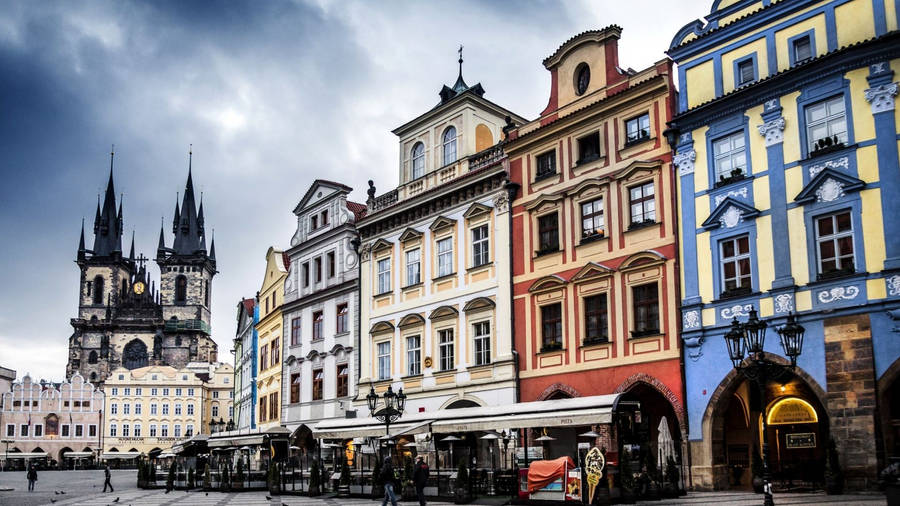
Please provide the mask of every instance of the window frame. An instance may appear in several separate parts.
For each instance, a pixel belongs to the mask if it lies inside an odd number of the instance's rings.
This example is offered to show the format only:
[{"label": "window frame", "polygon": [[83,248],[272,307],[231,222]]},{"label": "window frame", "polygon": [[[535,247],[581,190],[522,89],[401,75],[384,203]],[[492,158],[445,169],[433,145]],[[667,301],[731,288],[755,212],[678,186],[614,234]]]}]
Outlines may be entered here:
[{"label": "window frame", "polygon": [[[581,231],[580,242],[587,242],[606,237],[607,227],[605,221],[605,195],[600,194],[577,202],[581,217]],[[591,222],[593,233],[588,233],[585,224],[589,218]],[[600,232],[597,232],[596,220],[599,216],[601,223]],[[591,212],[585,215],[585,205],[591,205]],[[599,211],[596,209],[599,201]]]},{"label": "window frame", "polygon": [[336,254],[333,250],[326,253],[328,278],[334,278],[336,275]]},{"label": "window frame", "polygon": [[[425,144],[421,141],[417,141],[413,146],[410,152],[410,180],[419,179],[425,175],[425,164],[426,160],[425,155]],[[421,148],[419,152],[417,154],[417,148]]]},{"label": "window frame", "polygon": [[298,316],[291,319],[291,335],[290,346],[297,346],[301,344],[301,333],[302,317]]},{"label": "window frame", "polygon": [[[472,248],[472,268],[487,265],[491,262],[490,253],[490,228],[488,223],[483,223],[470,228],[470,232]],[[483,229],[484,233],[483,237],[476,237],[476,233]]]},{"label": "window frame", "polygon": [[[657,212],[656,199],[657,195],[655,178],[629,185],[625,188],[628,193],[628,201],[629,229],[636,228],[657,223],[656,218],[656,210]],[[635,204],[640,204],[642,209],[641,213],[642,221],[635,221],[634,208]],[[631,191],[640,187],[641,195],[642,196],[635,200]],[[645,193],[645,189],[648,185],[653,188],[653,194],[649,196]],[[647,211],[645,202],[653,202],[653,210]],[[652,213],[652,217],[648,218],[647,215]]]},{"label": "window frame", "polygon": [[[435,242],[436,262],[436,279],[455,274],[454,263],[454,236],[451,234],[444,237],[436,238]],[[443,251],[440,249],[444,244],[449,245],[449,248]]]},{"label": "window frame", "polygon": [[[822,280],[835,278],[854,274],[858,271],[857,252],[855,233],[853,209],[848,207],[817,214],[812,217],[813,225],[813,240],[815,247],[815,267],[817,279]],[[821,255],[821,243],[831,242],[834,248],[834,256],[830,258],[835,262],[835,269],[827,272],[823,271],[823,259]],[[852,251],[849,256],[851,264],[849,268],[843,265],[845,261],[841,259],[847,256],[839,254],[839,240],[849,238]],[[831,218],[833,229],[832,234],[821,235],[819,221],[826,218]],[[838,215],[846,215],[850,226],[849,230],[837,231],[837,219]]]},{"label": "window frame", "polygon": [[[631,294],[632,326],[631,335],[634,338],[653,335],[657,335],[661,332],[660,325],[660,306],[659,281],[655,280],[650,282],[632,285],[629,286]],[[639,290],[647,289],[650,285],[654,287],[655,298],[646,297],[638,298]],[[639,317],[642,308],[647,308],[648,313],[646,317]],[[655,327],[647,327],[646,324],[650,324],[652,320],[655,320]],[[655,313],[655,318],[651,318],[650,313]],[[638,325],[643,322],[646,325]]]},{"label": "window frame", "polygon": [[[409,287],[419,285],[422,281],[421,256],[421,248],[416,247],[404,251],[404,255],[406,263],[406,287]],[[413,262],[410,258],[412,254],[417,255]],[[415,267],[415,273],[411,270],[414,265]]]},{"label": "window frame", "polygon": [[[536,215],[538,239],[538,245],[537,254],[539,255],[556,252],[560,251],[560,235],[559,231],[560,227],[559,222],[560,222],[558,209],[551,212],[537,216]],[[550,233],[553,232],[553,240],[545,245],[545,233]],[[545,219],[547,224],[552,216],[554,227],[545,226]],[[547,236],[548,240],[551,237]]]},{"label": "window frame", "polygon": [[[748,161],[749,157],[746,131],[743,128],[718,136],[711,141],[714,185],[718,187],[731,182],[735,182],[746,178],[749,174],[750,167]],[[734,174],[736,168],[734,163],[735,157],[739,154],[743,154],[743,164],[740,175]],[[717,144],[721,143],[728,140],[729,150],[721,154],[716,152]],[[731,165],[731,169],[725,174],[720,167],[720,162],[724,162],[727,159]],[[734,139],[740,139],[743,144],[739,149],[735,147]]]},{"label": "window frame", "polygon": [[349,304],[345,302],[346,303],[340,303],[336,305],[336,333],[340,334],[349,332]]},{"label": "window frame", "polygon": [[[759,80],[759,70],[756,53],[754,52],[743,57],[737,58],[733,61],[734,83],[734,88],[736,89],[753,83]],[[745,68],[749,68],[752,72],[751,78],[747,80],[744,79],[743,70]]]},{"label": "window frame", "polygon": [[[595,130],[576,137],[576,147],[578,154],[578,158],[575,163],[576,166],[592,162],[603,158],[601,143],[601,139],[600,130]],[[596,153],[592,153],[587,155],[584,152],[586,146],[590,146],[588,141],[595,143]]]},{"label": "window frame", "polygon": [[300,402],[300,388],[301,374],[300,372],[290,373],[289,395],[290,403],[295,404]]},{"label": "window frame", "polygon": [[[390,340],[386,340],[375,343],[376,353],[376,374],[379,381],[391,379],[392,375],[391,349],[392,345]],[[386,349],[386,354],[381,350]]]},{"label": "window frame", "polygon": [[312,400],[315,401],[323,400],[324,396],[324,369],[321,368],[317,369],[312,369]]},{"label": "window frame", "polygon": [[[442,167],[456,162],[458,159],[458,132],[455,126],[451,125],[444,129],[441,137],[442,153]],[[452,138],[447,136],[452,132]]]},{"label": "window frame", "polygon": [[313,327],[312,340],[316,341],[324,339],[324,310],[320,310],[312,312]]},{"label": "window frame", "polygon": [[[541,337],[541,352],[563,350],[563,341],[562,326],[563,320],[562,301],[557,301],[541,305],[539,308],[540,313]],[[547,332],[552,328],[555,332]]]},{"label": "window frame", "polygon": [[346,363],[341,363],[336,366],[337,369],[336,374],[336,397],[340,398],[349,396],[349,365]]},{"label": "window frame", "polygon": [[[630,117],[624,121],[624,127],[623,131],[625,140],[624,147],[630,147],[652,139],[652,124],[649,111],[644,111],[639,114]],[[631,125],[636,125],[636,131],[633,136],[630,132]],[[642,128],[645,122],[646,119],[646,128]]]},{"label": "window frame", "polygon": [[[852,125],[848,113],[849,108],[844,90],[840,89],[838,92],[821,99],[802,104],[802,119],[804,123],[803,128],[806,139],[806,148],[809,156],[815,156],[820,151],[829,151],[829,149],[821,150],[817,149],[815,145],[818,140],[826,138],[830,138],[838,135],[839,144],[835,145],[833,149],[850,143]],[[840,103],[843,109],[842,116],[844,125],[843,140],[840,135],[831,133],[830,123],[838,118],[837,114],[828,116],[827,112],[829,103]],[[823,104],[826,109],[826,117],[814,121],[810,119],[810,113],[812,109]],[[823,123],[826,127],[827,135],[818,139],[812,138],[812,128],[822,125]]]},{"label": "window frame", "polygon": [[[582,298],[583,303],[584,323],[584,333],[583,344],[587,345],[592,344],[610,343],[609,326],[609,301],[608,292],[589,294]],[[592,336],[592,327],[594,326],[591,322],[592,316],[597,318],[596,329],[597,334]],[[598,300],[597,307],[594,308],[590,307],[590,301]]]},{"label": "window frame", "polygon": [[454,328],[443,328],[437,330],[438,352],[439,364],[439,372],[445,372],[456,370],[455,335]]},{"label": "window frame", "polygon": [[[417,376],[422,374],[422,362],[421,357],[422,347],[421,334],[413,334],[405,336],[407,356],[407,376]],[[410,342],[411,340],[415,340],[416,347],[411,347]]]},{"label": "window frame", "polygon": [[[489,365],[492,363],[491,346],[491,320],[476,321],[472,323],[473,349],[473,361],[475,366]],[[487,331],[484,333],[482,327],[486,327]]]},{"label": "window frame", "polygon": [[[556,151],[555,147],[534,155],[535,162],[535,171],[534,182],[536,182],[544,180],[558,174],[558,168],[557,166]],[[542,169],[542,161],[546,160],[549,161],[549,166]]]},{"label": "window frame", "polygon": [[[391,286],[391,271],[392,267],[391,262],[391,257],[389,256],[380,259],[376,259],[375,265],[376,269],[376,279],[377,283],[376,287],[377,289],[376,296],[390,293],[392,291]],[[387,269],[382,269],[383,264]]]},{"label": "window frame", "polygon": [[[720,298],[738,295],[745,295],[751,293],[753,289],[753,257],[752,252],[751,237],[749,233],[742,233],[744,234],[735,235],[724,238],[718,240],[718,244],[719,276],[721,293]],[[731,278],[727,278],[725,270],[728,263],[735,263],[736,287],[728,289],[728,283]],[[727,243],[733,243],[735,254],[728,257],[725,256],[725,247]],[[740,262],[746,259],[748,271],[746,276],[738,274],[740,267]],[[747,245],[747,249],[745,253],[739,252],[739,240],[746,239]],[[741,280],[745,277],[750,278],[745,286]]]}]

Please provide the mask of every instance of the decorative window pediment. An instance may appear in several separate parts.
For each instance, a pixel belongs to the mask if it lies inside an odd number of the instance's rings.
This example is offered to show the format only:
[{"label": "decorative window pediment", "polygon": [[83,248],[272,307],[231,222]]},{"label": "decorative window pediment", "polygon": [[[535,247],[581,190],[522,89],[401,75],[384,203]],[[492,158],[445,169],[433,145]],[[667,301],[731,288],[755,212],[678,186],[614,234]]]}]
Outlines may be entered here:
[{"label": "decorative window pediment", "polygon": [[609,184],[610,179],[607,175],[602,177],[592,178],[583,181],[567,191],[566,194],[570,196],[589,196],[594,194],[598,194]]},{"label": "decorative window pediment", "polygon": [[408,228],[399,236],[399,240],[404,243],[410,241],[416,240],[422,237],[423,233],[419,231],[412,228]]},{"label": "decorative window pediment", "polygon": [[430,314],[429,319],[433,321],[438,320],[444,319],[455,318],[459,316],[459,311],[453,307],[444,305],[437,308]]},{"label": "decorative window pediment", "polygon": [[646,267],[647,266],[660,264],[665,262],[667,259],[664,255],[654,250],[646,250],[633,254],[620,264],[619,270],[626,270]]},{"label": "decorative window pediment", "polygon": [[401,319],[398,324],[398,327],[402,328],[412,326],[421,325],[425,325],[425,320],[421,315],[417,314],[408,314]]},{"label": "decorative window pediment", "polygon": [[492,208],[483,204],[479,203],[474,203],[469,207],[463,215],[464,219],[470,219],[481,216],[485,214],[490,214]]},{"label": "decorative window pediment", "polygon": [[386,249],[393,249],[393,244],[389,242],[384,239],[379,239],[372,244],[371,251],[374,253]]},{"label": "decorative window pediment", "polygon": [[335,344],[329,352],[332,355],[337,355],[341,353],[348,353],[352,352],[353,348],[351,347],[346,347],[340,344]]},{"label": "decorative window pediment", "polygon": [[794,199],[797,203],[826,202],[830,202],[839,199],[849,192],[855,192],[865,187],[865,182],[831,168],[825,168],[814,177]]},{"label": "decorative window pediment", "polygon": [[525,205],[525,209],[529,211],[537,211],[539,212],[556,207],[558,203],[564,199],[565,195],[561,193],[557,194],[546,194],[542,195],[535,200]]},{"label": "decorative window pediment", "polygon": [[578,281],[611,275],[613,274],[614,270],[602,264],[594,262],[589,262],[572,277],[572,281]]},{"label": "decorative window pediment", "polygon": [[556,275],[551,275],[539,279],[532,284],[529,288],[529,292],[540,291],[553,288],[559,288],[565,286],[566,280],[560,276]]},{"label": "decorative window pediment", "polygon": [[306,359],[312,361],[313,361],[321,354],[316,350],[310,350],[310,352],[306,354]]},{"label": "decorative window pediment", "polygon": [[706,229],[713,229],[721,227],[728,228],[732,228],[737,225],[744,219],[750,218],[754,218],[761,212],[753,207],[730,196],[720,202],[713,212],[701,225]]},{"label": "decorative window pediment", "polygon": [[373,335],[376,334],[380,334],[384,333],[393,332],[395,327],[392,323],[386,321],[382,321],[374,324],[371,328],[369,333]]},{"label": "decorative window pediment", "polygon": [[466,303],[463,308],[463,312],[472,312],[481,310],[486,309],[491,309],[496,307],[496,303],[489,298],[485,297],[478,297],[471,300]]},{"label": "decorative window pediment", "polygon": [[438,216],[432,223],[429,227],[430,230],[434,232],[445,228],[454,226],[456,222],[453,220],[444,216]]},{"label": "decorative window pediment", "polygon": [[623,169],[617,174],[615,176],[616,179],[625,181],[627,183],[639,180],[654,174],[658,170],[662,163],[661,161],[643,161],[639,160],[633,162],[627,167]]}]

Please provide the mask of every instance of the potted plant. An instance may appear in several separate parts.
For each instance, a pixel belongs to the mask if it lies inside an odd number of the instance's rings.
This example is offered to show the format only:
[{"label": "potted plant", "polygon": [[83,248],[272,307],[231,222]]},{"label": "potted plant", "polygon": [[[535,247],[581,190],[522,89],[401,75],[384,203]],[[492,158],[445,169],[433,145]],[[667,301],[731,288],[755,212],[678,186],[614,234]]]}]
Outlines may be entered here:
[{"label": "potted plant", "polygon": [[631,469],[630,454],[628,451],[623,451],[619,463],[619,482],[621,490],[621,502],[627,504],[633,504],[636,502],[635,493],[635,480]]},{"label": "potted plant", "polygon": [[195,482],[195,474],[194,469],[192,466],[188,471],[188,477],[187,481],[188,481],[187,485],[188,489],[194,489],[196,485]]},{"label": "potted plant", "polygon": [[826,452],[825,471],[824,476],[826,493],[830,495],[837,495],[842,494],[844,487],[844,477],[840,463],[835,441],[833,438],[829,438],[829,441]]},{"label": "potted plant", "polygon": [[894,462],[884,469],[879,474],[879,487],[885,491],[888,506],[900,506],[900,462]]},{"label": "potted plant", "polygon": [[211,488],[211,484],[210,469],[208,462],[204,467],[203,487],[205,490],[209,490]]},{"label": "potted plant", "polygon": [[455,504],[467,504],[470,502],[469,491],[469,477],[468,470],[464,462],[461,462],[458,468],[455,486]]},{"label": "potted plant", "polygon": [[757,446],[753,444],[753,451],[751,463],[752,486],[755,493],[763,493],[764,485],[764,481],[762,477],[763,469],[762,459],[761,458]]},{"label": "potted plant", "polygon": [[243,460],[239,459],[236,466],[236,470],[233,477],[232,484],[233,489],[242,489],[245,479]]},{"label": "potted plant", "polygon": [[372,484],[373,482],[372,491],[372,497],[376,499],[382,498],[384,495],[384,484],[381,477],[382,464],[380,460],[376,459],[373,469]]}]

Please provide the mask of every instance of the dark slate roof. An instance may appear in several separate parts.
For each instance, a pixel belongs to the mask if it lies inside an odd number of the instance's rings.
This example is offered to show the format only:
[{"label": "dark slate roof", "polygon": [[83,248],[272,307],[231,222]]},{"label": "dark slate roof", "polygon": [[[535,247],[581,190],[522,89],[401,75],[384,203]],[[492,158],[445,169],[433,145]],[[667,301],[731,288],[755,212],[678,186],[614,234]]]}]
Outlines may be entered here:
[{"label": "dark slate roof", "polygon": [[111,153],[109,178],[101,210],[99,200],[94,225],[94,244],[92,249],[94,257],[104,257],[111,256],[115,251],[121,254],[122,248],[121,240],[123,224],[121,205],[117,214],[113,172],[113,153]]},{"label": "dark slate roof", "polygon": [[192,179],[192,172],[189,162],[189,172],[185,190],[178,217],[177,225],[172,228],[175,236],[173,246],[174,253],[180,255],[191,255],[205,250],[204,230],[202,220],[202,214],[198,215]]}]

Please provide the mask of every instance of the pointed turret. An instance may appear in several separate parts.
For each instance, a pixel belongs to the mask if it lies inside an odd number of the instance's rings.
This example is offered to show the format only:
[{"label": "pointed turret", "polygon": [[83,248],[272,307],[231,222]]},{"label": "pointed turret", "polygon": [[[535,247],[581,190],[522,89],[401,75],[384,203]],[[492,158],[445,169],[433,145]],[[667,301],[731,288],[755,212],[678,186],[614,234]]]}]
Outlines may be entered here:
[{"label": "pointed turret", "polygon": [[157,258],[162,258],[165,254],[166,249],[164,235],[163,218],[161,218],[161,226],[159,236],[157,254]]},{"label": "pointed turret", "polygon": [[133,263],[135,260],[135,235],[134,231],[133,231],[130,249],[129,258]]},{"label": "pointed turret", "polygon": [[101,205],[100,196],[98,192],[97,199],[97,204],[95,217],[94,222],[94,234],[98,234],[100,224],[101,216]]},{"label": "pointed turret", "polygon": [[120,205],[117,213],[113,172],[114,152],[110,152],[110,173],[102,207],[98,207],[98,215],[96,219],[94,245],[92,249],[95,257],[101,257],[110,256],[117,252],[121,254],[122,248],[121,244],[122,226],[122,209]]},{"label": "pointed turret", "polygon": [[189,171],[184,195],[181,205],[179,219],[175,222],[178,224],[175,228],[175,236],[173,247],[175,254],[180,255],[193,255],[205,249],[202,243],[202,229],[199,219],[196,203],[192,178],[192,151],[189,155]]},{"label": "pointed turret", "polygon": [[173,223],[173,234],[178,234],[178,228],[180,217],[180,211],[178,199],[179,197],[179,193],[176,193],[176,203],[174,212]]},{"label": "pointed turret", "polygon": [[213,232],[209,253],[209,257],[214,263],[216,259],[215,251],[214,232]]},{"label": "pointed turret", "polygon": [[79,244],[77,254],[77,260],[80,261],[84,260],[86,255],[85,241],[84,224],[84,219],[83,217],[82,222]]}]

